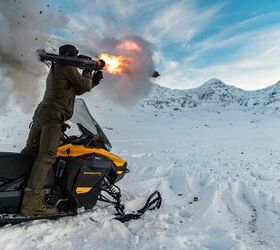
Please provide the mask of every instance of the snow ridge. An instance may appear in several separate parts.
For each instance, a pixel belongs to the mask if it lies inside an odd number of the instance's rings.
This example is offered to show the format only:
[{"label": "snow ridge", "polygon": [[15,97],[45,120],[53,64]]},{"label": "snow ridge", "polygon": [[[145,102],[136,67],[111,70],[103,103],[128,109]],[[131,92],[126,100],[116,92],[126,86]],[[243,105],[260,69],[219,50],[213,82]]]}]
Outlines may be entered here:
[{"label": "snow ridge", "polygon": [[165,88],[155,84],[151,93],[144,101],[145,105],[150,105],[158,109],[169,108],[175,110],[181,110],[185,108],[191,108],[201,106],[209,106],[224,107],[231,106],[231,109],[256,110],[264,111],[268,110],[273,111],[280,111],[280,81],[277,83],[264,89],[252,91],[248,91],[229,85],[218,79],[211,79],[198,88],[187,90],[181,90]]}]

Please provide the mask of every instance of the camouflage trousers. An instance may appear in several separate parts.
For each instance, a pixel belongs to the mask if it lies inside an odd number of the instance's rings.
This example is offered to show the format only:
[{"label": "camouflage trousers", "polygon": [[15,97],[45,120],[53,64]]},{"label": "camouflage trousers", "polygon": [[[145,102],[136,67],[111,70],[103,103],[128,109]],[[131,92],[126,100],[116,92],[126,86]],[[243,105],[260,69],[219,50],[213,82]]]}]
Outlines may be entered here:
[{"label": "camouflage trousers", "polygon": [[61,136],[61,128],[63,123],[63,119],[59,112],[48,109],[37,109],[33,117],[33,121],[30,130],[26,145],[22,152],[24,154],[30,154],[37,155],[32,168],[27,184],[27,188],[35,190],[42,190],[44,186],[46,180],[50,169],[55,162],[57,149],[59,145]]}]

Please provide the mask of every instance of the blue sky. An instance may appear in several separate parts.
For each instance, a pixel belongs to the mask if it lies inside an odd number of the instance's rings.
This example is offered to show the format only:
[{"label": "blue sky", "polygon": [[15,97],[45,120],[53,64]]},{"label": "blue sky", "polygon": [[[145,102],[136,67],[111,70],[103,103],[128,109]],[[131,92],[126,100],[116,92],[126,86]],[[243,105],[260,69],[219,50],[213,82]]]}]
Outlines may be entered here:
[{"label": "blue sky", "polygon": [[140,1],[124,0],[120,1],[110,0],[97,0],[93,1],[79,0],[50,0],[49,2],[54,9],[61,8],[63,12],[69,16],[69,24],[62,29],[56,29],[54,33],[63,35],[70,43],[73,39],[83,47],[96,48],[93,43],[97,44],[106,36],[118,38],[129,35],[140,35],[153,44],[156,66],[163,76],[157,80],[159,84],[173,88],[189,88],[198,86],[211,78],[218,78],[230,84],[246,89],[258,89],[274,83],[280,80],[280,0],[227,0],[223,1],[213,0],[187,0],[183,1],[175,0],[144,0]]}]

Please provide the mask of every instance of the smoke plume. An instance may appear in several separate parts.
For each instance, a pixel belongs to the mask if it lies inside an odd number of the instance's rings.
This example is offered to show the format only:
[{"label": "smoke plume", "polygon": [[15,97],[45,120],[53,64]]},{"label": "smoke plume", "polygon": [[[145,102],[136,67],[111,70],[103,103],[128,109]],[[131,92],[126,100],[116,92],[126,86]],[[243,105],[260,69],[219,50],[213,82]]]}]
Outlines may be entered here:
[{"label": "smoke plume", "polygon": [[[39,101],[44,90],[47,71],[43,63],[39,63],[35,52],[39,48],[57,48],[64,43],[74,44],[81,51],[92,56],[98,56],[102,51],[115,55],[130,58],[130,64],[127,70],[121,75],[115,75],[104,72],[104,79],[98,88],[105,97],[119,104],[128,106],[136,103],[139,98],[146,96],[151,87],[150,77],[154,70],[154,66],[152,58],[152,46],[145,40],[132,34],[140,33],[133,30],[133,16],[123,12],[117,3],[112,10],[102,1],[83,1],[83,5],[77,0],[59,2],[62,6],[55,2],[55,7],[43,0],[0,0],[0,113],[5,111],[8,106],[17,106],[26,112],[30,112]],[[131,41],[137,44],[142,50],[129,49],[119,46],[126,41]],[[119,22],[108,21],[108,16]],[[109,6],[116,2],[110,1]]]},{"label": "smoke plume", "polygon": [[[104,96],[109,98],[113,101],[119,104],[124,105],[132,105],[136,103],[139,99],[147,95],[152,85],[151,84],[150,79],[154,70],[154,65],[152,57],[151,46],[150,44],[141,38],[136,36],[126,37],[122,39],[118,40],[111,40],[107,39],[102,42],[103,46],[103,51],[107,52],[113,55],[121,56],[129,59],[127,70],[121,74],[114,75],[112,74],[104,73],[104,79],[100,87],[101,91]],[[133,45],[130,47],[125,45],[131,44]]]},{"label": "smoke plume", "polygon": [[58,11],[54,11],[45,1],[37,0],[1,0],[0,3],[0,88],[0,112],[4,112],[7,107],[8,103],[13,106],[17,105],[24,111],[29,111],[38,101],[39,96],[41,92],[40,87],[41,77],[46,74],[46,69],[43,64],[39,63],[35,53],[37,49],[46,47],[48,42],[50,42],[49,32],[51,28],[62,26],[67,22],[66,17]]}]

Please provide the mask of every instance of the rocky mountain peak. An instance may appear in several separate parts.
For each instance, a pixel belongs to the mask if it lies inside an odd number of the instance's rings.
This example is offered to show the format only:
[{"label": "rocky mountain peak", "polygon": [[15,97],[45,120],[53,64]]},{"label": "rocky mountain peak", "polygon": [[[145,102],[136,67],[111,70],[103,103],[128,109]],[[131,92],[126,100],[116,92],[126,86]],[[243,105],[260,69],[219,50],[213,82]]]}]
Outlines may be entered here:
[{"label": "rocky mountain peak", "polygon": [[154,106],[155,108],[162,109],[166,107],[176,110],[181,110],[185,108],[189,108],[201,106],[207,106],[211,105],[214,107],[223,107],[235,105],[235,108],[239,108],[249,110],[264,110],[280,111],[280,81],[275,84],[264,89],[252,91],[246,91],[230,85],[228,85],[219,79],[214,78],[209,80],[199,87],[187,90],[175,90],[155,85],[152,92],[149,97],[145,100],[146,104]]},{"label": "rocky mountain peak", "polygon": [[222,80],[215,78],[213,78],[207,81],[198,88],[222,88],[226,86],[227,86]]}]

